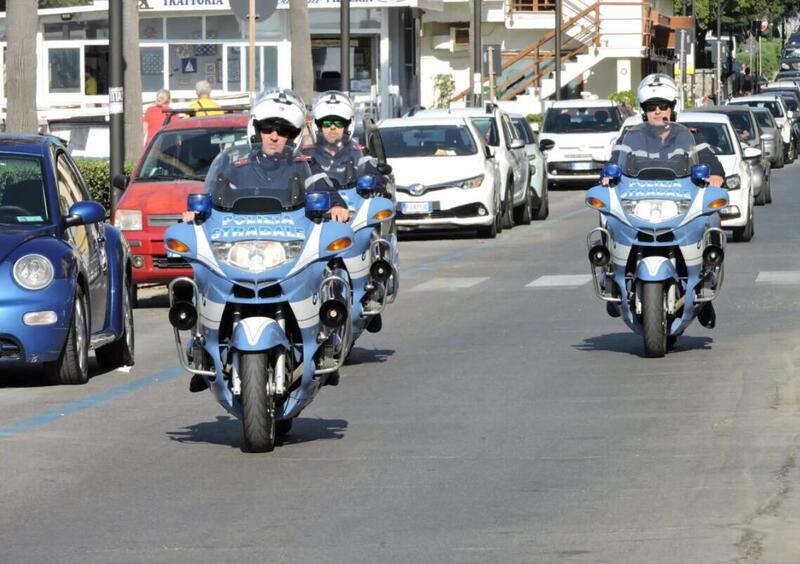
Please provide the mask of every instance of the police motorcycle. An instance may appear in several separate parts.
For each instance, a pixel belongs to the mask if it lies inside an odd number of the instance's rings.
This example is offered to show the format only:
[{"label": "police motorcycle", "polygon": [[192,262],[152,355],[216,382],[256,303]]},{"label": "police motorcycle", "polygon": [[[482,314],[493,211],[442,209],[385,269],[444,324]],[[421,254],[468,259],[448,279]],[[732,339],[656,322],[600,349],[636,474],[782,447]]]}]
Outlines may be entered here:
[{"label": "police motorcycle", "polygon": [[588,252],[596,295],[607,304],[608,313],[613,317],[620,317],[636,333],[643,337],[645,357],[662,357],[697,316],[706,327],[713,327],[715,318],[710,303],[719,294],[723,281],[723,265],[726,237],[720,226],[719,211],[729,204],[727,191],[706,184],[711,171],[708,166],[697,164],[697,155],[691,137],[677,153],[667,156],[637,151],[630,131],[617,146],[618,160],[604,165],[603,176],[609,183],[595,186],[588,191],[585,200],[587,206],[601,213],[601,225],[587,235]]},{"label": "police motorcycle", "polygon": [[[350,278],[343,267],[342,254],[352,249],[356,236],[349,225],[322,219],[330,204],[329,192],[305,193],[303,181],[293,177],[290,188],[265,186],[259,188],[258,197],[237,198],[236,187],[219,172],[248,153],[250,146],[232,146],[213,162],[206,180],[206,193],[189,195],[188,209],[196,214],[194,222],[171,225],[164,237],[169,254],[189,261],[194,271],[194,280],[182,276],[169,284],[170,307],[169,318],[173,327],[180,362],[185,370],[202,377],[219,403],[242,422],[246,449],[252,452],[272,451],[276,436],[288,433],[294,420],[342,365],[352,340],[353,325]],[[374,205],[362,223],[376,226],[383,218],[381,206]]]}]

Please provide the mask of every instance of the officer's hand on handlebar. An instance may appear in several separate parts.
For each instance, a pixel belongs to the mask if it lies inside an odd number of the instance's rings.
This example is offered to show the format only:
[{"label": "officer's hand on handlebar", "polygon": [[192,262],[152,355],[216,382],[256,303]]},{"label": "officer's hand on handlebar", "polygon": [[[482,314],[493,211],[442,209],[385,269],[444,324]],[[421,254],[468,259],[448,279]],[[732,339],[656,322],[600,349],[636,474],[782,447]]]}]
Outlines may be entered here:
[{"label": "officer's hand on handlebar", "polygon": [[332,220],[340,222],[347,222],[349,219],[349,210],[341,206],[334,206],[329,210],[329,214]]},{"label": "officer's hand on handlebar", "polygon": [[708,184],[715,187],[722,187],[724,183],[724,179],[722,176],[716,175],[711,175],[708,179]]},{"label": "officer's hand on handlebar", "polygon": [[185,211],[183,212],[182,213],[182,222],[186,223],[190,222],[194,220],[196,215],[196,212],[190,211]]}]

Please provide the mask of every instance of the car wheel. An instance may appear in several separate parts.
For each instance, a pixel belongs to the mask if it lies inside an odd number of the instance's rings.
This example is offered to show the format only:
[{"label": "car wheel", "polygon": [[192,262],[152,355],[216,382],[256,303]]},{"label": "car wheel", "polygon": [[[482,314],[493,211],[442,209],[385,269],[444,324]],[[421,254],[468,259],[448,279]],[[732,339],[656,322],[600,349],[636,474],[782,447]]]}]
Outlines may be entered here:
[{"label": "car wheel", "polygon": [[503,209],[503,229],[509,229],[513,228],[514,223],[513,214],[513,186],[510,182],[507,187],[506,192],[505,205]]},{"label": "car wheel", "polygon": [[755,199],[754,203],[758,206],[762,206],[766,204],[766,197],[767,187],[766,185],[762,185],[762,187],[758,195]]},{"label": "car wheel", "polygon": [[134,366],[134,324],[132,303],[131,296],[133,292],[132,285],[126,282],[125,287],[126,291],[123,292],[122,314],[123,318],[123,332],[117,340],[113,342],[98,348],[95,352],[96,358],[101,368],[108,369],[113,369],[122,366]]},{"label": "car wheel", "polygon": [[786,153],[785,164],[791,164],[795,161],[796,157],[796,144],[794,140],[792,140]]},{"label": "car wheel", "polygon": [[771,204],[772,202],[771,183],[772,182],[770,182],[767,187],[766,196],[766,202],[767,204]]},{"label": "car wheel", "polygon": [[131,287],[131,307],[134,308],[139,308],[138,287],[136,284],[132,284]]},{"label": "car wheel", "polygon": [[747,242],[751,240],[754,234],[754,220],[752,206],[751,207],[749,215],[748,220],[745,226],[733,229],[733,240],[736,242]]},{"label": "car wheel", "polygon": [[60,356],[57,360],[46,364],[45,369],[47,378],[51,383],[59,385],[78,385],[88,383],[88,362],[89,342],[88,319],[86,302],[82,288],[77,285],[74,299],[73,310],[69,330],[65,344]]},{"label": "car wheel", "polygon": [[530,184],[529,182],[526,191],[526,195],[525,202],[513,210],[514,214],[514,222],[519,225],[530,225],[532,218],[532,200]]},{"label": "car wheel", "polygon": [[544,220],[548,217],[549,213],[549,190],[546,182],[543,184],[541,201],[539,207],[534,215],[534,219],[538,221]]}]

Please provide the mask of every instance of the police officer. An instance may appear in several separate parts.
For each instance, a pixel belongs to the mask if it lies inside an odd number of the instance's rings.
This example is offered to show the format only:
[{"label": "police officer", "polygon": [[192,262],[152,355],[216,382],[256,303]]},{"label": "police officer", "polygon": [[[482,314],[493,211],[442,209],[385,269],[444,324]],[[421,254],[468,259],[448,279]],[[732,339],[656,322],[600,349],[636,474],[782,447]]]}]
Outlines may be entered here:
[{"label": "police officer", "polygon": [[377,170],[377,161],[373,158],[365,156],[362,146],[352,141],[352,134],[354,126],[354,110],[352,100],[345,94],[338,91],[329,91],[321,94],[314,103],[312,114],[317,129],[316,142],[312,145],[304,148],[304,152],[311,160],[311,168],[315,173],[324,172],[342,188],[356,181],[350,174],[357,176],[368,174],[375,177],[379,187],[386,186],[385,176]]}]

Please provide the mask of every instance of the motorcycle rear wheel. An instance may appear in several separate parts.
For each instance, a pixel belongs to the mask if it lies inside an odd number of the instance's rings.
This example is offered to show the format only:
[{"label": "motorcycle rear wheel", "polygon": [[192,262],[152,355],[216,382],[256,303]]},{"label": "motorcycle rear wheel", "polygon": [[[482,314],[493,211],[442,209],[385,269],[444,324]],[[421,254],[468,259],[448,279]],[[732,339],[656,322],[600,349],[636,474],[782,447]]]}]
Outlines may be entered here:
[{"label": "motorcycle rear wheel", "polygon": [[644,342],[645,356],[652,358],[659,358],[664,356],[667,350],[666,317],[664,303],[664,282],[644,282],[642,290],[642,325],[644,333]]},{"label": "motorcycle rear wheel", "polygon": [[266,389],[272,369],[269,363],[269,354],[261,353],[242,353],[240,357],[240,364],[241,392],[240,399],[243,411],[242,423],[246,450],[253,453],[270,452],[274,449],[276,432],[275,417],[275,401],[271,393]]}]

